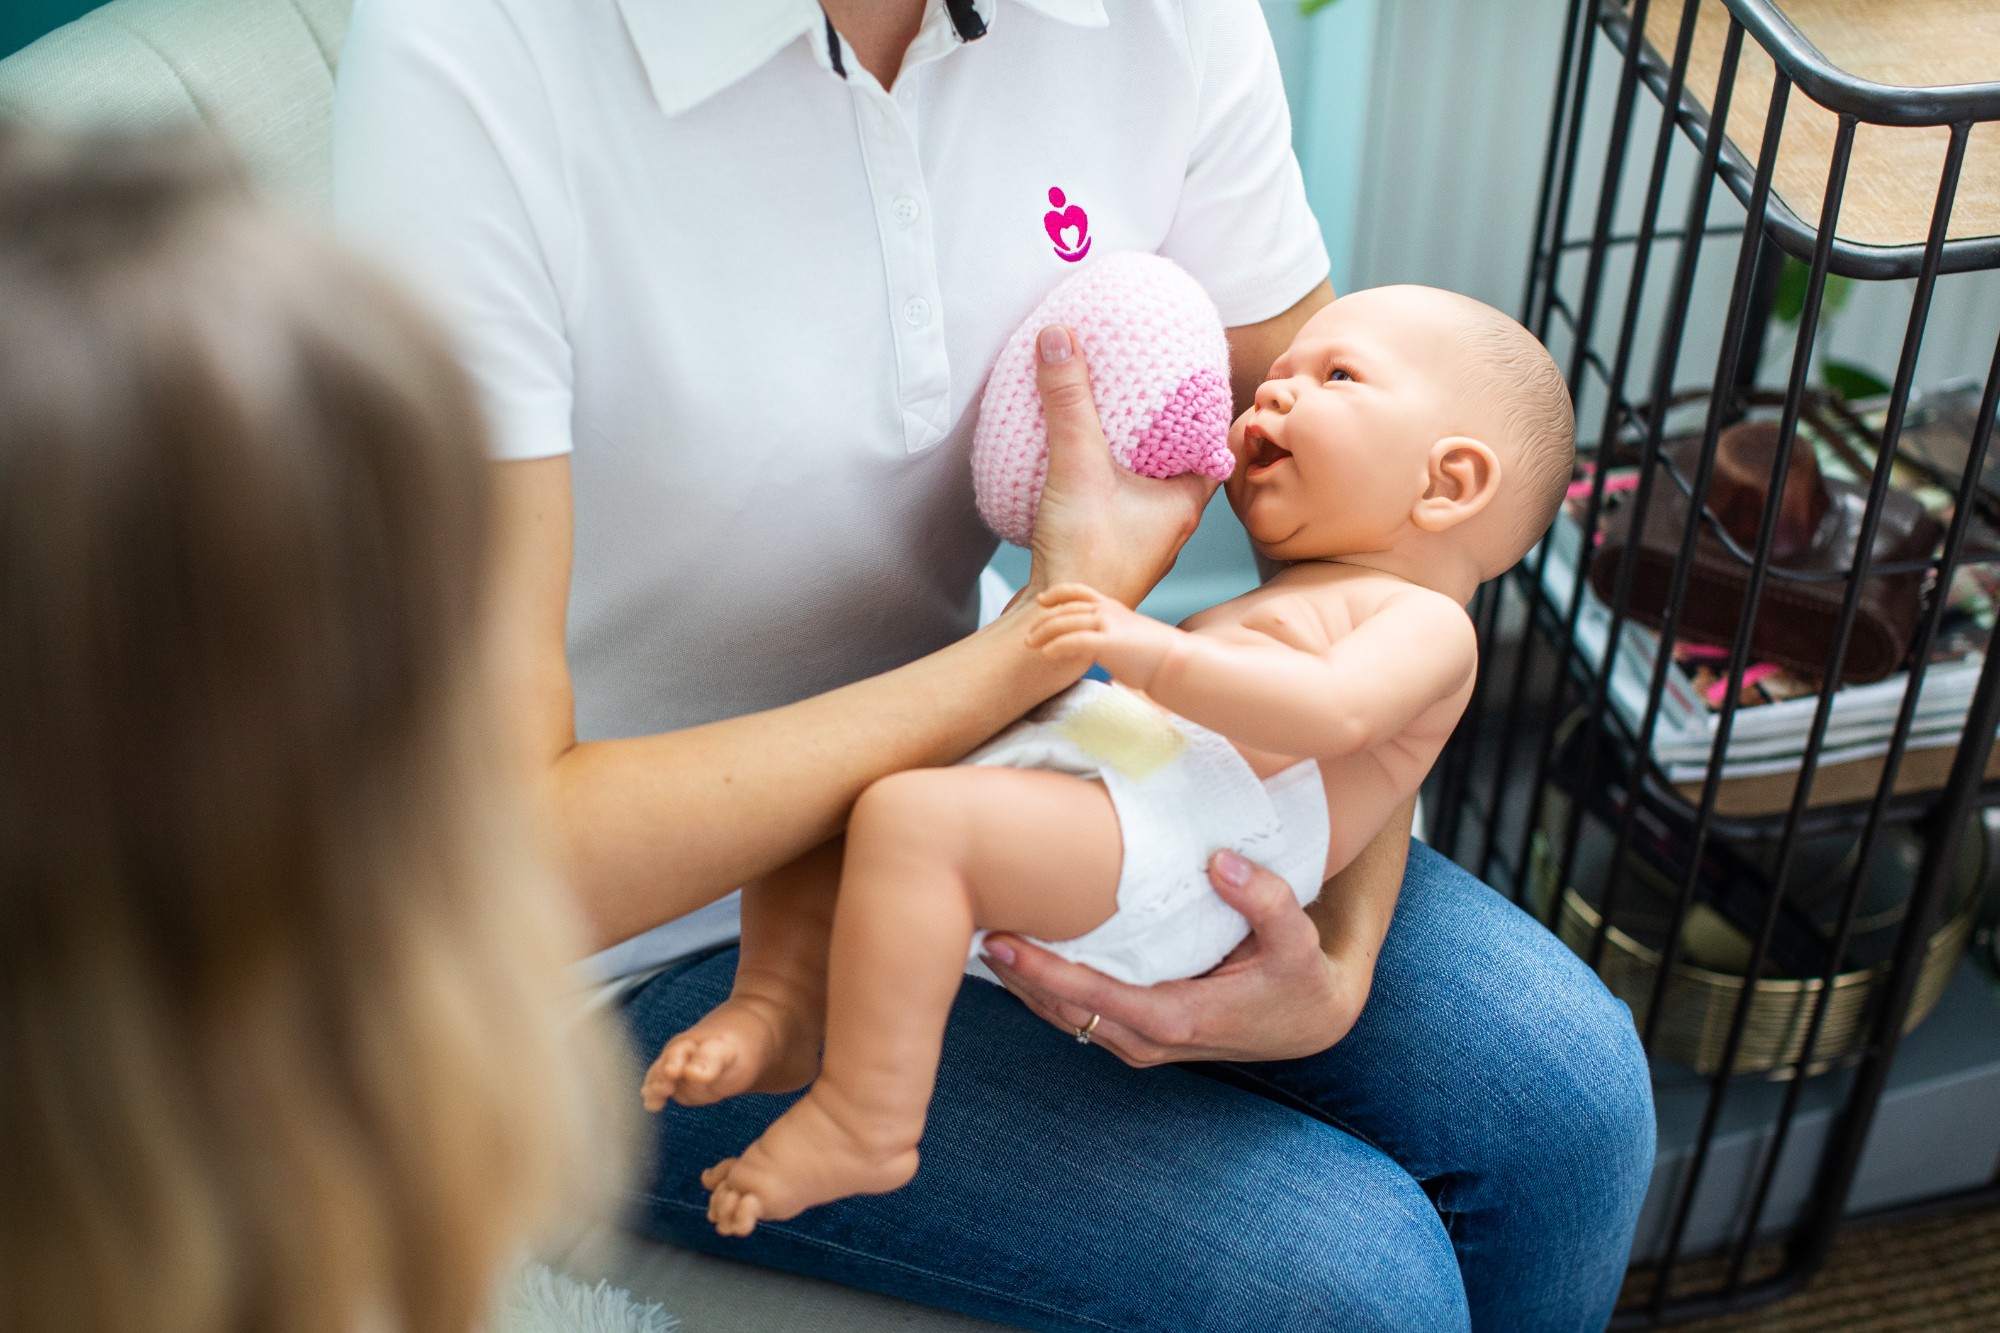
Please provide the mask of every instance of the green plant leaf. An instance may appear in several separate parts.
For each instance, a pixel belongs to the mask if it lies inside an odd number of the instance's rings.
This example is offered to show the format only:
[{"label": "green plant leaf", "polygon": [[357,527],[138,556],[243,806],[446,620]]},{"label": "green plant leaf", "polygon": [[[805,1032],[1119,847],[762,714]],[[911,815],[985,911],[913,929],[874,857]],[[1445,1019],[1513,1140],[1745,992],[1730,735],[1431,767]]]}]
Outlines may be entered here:
[{"label": "green plant leaf", "polygon": [[1300,0],[1299,11],[1303,17],[1309,18],[1338,2],[1338,0]]},{"label": "green plant leaf", "polygon": [[1846,362],[1827,360],[1822,367],[1822,377],[1829,388],[1850,403],[1888,393],[1891,386],[1865,368]]},{"label": "green plant leaf", "polygon": [[1772,317],[1780,323],[1788,325],[1796,324],[1802,315],[1809,277],[1809,268],[1795,257],[1787,255],[1784,259],[1772,309]]},{"label": "green plant leaf", "polygon": [[[1801,319],[1810,283],[1810,266],[1788,254],[1784,259],[1772,310],[1772,318],[1785,325],[1794,325]],[[1854,286],[1853,280],[1838,275],[1828,274],[1822,296],[1821,319],[1831,316],[1845,307],[1852,295]]]}]

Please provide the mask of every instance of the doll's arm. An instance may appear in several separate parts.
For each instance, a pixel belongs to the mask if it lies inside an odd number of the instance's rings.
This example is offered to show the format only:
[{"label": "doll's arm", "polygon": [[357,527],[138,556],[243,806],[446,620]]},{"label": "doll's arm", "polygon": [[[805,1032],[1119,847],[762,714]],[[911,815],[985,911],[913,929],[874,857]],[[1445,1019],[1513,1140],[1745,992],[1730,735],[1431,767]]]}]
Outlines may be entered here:
[{"label": "doll's arm", "polygon": [[1251,748],[1330,759],[1363,752],[1399,734],[1431,706],[1461,690],[1476,666],[1476,639],[1463,609],[1421,588],[1393,597],[1323,653],[1308,652],[1274,641],[1252,644],[1187,633],[1137,614],[1089,589],[1067,584],[1042,595],[1046,616],[1031,632],[1030,643],[1055,657],[1087,653],[1120,681],[1145,691],[1161,705]]}]

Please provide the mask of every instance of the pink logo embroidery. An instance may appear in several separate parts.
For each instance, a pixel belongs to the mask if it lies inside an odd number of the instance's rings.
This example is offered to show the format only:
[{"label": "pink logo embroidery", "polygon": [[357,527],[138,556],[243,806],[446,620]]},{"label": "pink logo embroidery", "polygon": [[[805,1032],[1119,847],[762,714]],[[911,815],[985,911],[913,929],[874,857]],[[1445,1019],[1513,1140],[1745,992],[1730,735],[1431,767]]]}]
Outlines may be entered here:
[{"label": "pink logo embroidery", "polygon": [[1077,205],[1068,204],[1061,188],[1051,187],[1047,193],[1052,210],[1044,215],[1044,226],[1058,257],[1067,262],[1078,262],[1087,255],[1091,242],[1088,230],[1088,217],[1084,209]]}]

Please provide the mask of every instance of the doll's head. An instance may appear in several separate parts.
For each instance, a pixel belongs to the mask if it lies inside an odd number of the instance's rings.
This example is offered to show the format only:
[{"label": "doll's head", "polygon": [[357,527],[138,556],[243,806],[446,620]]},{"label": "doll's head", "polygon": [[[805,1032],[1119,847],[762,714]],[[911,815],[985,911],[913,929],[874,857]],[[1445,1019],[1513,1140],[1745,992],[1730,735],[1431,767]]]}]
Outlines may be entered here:
[{"label": "doll's head", "polygon": [[1476,300],[1430,287],[1394,286],[1351,293],[1313,315],[1278,360],[1230,435],[1238,466],[1226,486],[1230,502],[1260,553],[1279,561],[1345,558],[1385,568],[1426,585],[1468,590],[1517,562],[1547,530],[1571,477],[1574,454],[1573,409],[1561,374],[1542,345],[1517,322]]}]

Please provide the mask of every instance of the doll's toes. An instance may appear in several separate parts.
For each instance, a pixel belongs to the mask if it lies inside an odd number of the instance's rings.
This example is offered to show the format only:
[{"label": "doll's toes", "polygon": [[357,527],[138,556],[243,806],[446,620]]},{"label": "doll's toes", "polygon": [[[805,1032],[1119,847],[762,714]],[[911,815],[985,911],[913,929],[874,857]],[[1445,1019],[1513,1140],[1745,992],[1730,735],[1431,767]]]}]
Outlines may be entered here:
[{"label": "doll's toes", "polygon": [[643,1104],[650,1113],[662,1110],[677,1087],[685,1065],[686,1051],[683,1045],[677,1042],[669,1045],[649,1069],[642,1083],[641,1094]]},{"label": "doll's toes", "polygon": [[761,1204],[756,1195],[738,1192],[725,1185],[716,1197],[720,1200],[719,1214],[714,1224],[720,1234],[733,1237],[746,1237],[753,1233],[761,1214]]},{"label": "doll's toes", "polygon": [[[712,1191],[717,1189],[727,1178],[739,1159],[734,1156],[722,1160],[701,1173],[700,1181],[703,1187]],[[713,1212],[713,1200],[711,1200],[711,1215]]]},{"label": "doll's toes", "polygon": [[705,1083],[713,1081],[727,1065],[729,1052],[721,1042],[705,1041],[698,1044],[686,1065],[685,1078]]}]

